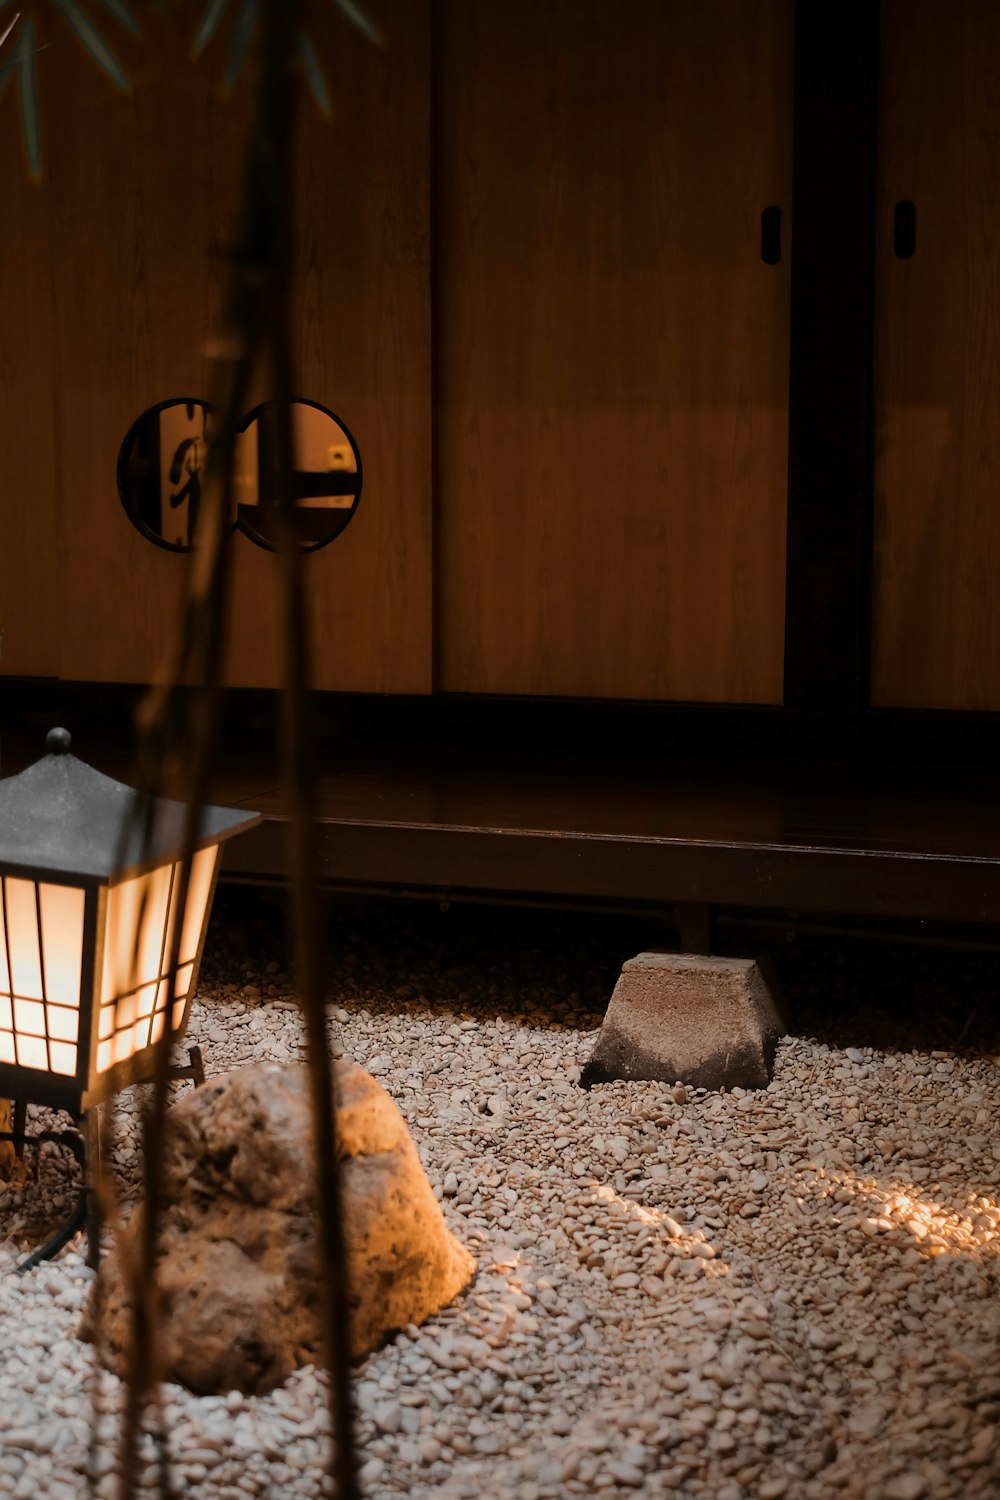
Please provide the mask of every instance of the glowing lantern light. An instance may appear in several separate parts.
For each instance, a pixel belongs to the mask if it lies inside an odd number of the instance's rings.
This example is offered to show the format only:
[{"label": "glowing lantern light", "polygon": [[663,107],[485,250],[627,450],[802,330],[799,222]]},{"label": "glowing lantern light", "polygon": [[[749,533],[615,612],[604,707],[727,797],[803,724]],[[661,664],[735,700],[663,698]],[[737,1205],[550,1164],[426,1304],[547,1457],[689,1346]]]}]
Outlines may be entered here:
[{"label": "glowing lantern light", "polygon": [[55,728],[47,735],[47,755],[26,771],[0,781],[0,1098],[44,1104],[80,1115],[110,1095],[151,1075],[155,1045],[166,1027],[179,1039],[185,1028],[199,968],[222,841],[260,821],[257,814],[221,807],[204,808],[181,930],[178,968],[171,994],[168,970],[179,912],[180,854],[185,810],[182,804],[157,798],[145,829],[136,817],[139,794],[69,755],[70,735]]}]

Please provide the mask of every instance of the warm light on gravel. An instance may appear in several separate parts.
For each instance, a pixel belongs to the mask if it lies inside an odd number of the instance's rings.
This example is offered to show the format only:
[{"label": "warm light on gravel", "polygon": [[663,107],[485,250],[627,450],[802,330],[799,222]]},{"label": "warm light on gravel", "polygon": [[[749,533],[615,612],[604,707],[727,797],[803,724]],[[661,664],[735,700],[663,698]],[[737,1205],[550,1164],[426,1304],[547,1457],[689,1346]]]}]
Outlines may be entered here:
[{"label": "warm light on gravel", "polygon": [[[376,1075],[402,1108],[452,1229],[476,1253],[480,1273],[460,1300],[420,1330],[409,1328],[357,1370],[365,1493],[381,1500],[569,1500],[569,1496],[668,1495],[713,1500],[989,1500],[1000,1494],[999,1080],[993,1057],[836,1046],[793,1034],[779,1045],[773,1086],[757,1094],[712,1095],[649,1083],[579,1089],[576,1077],[593,1044],[608,971],[569,938],[549,948],[481,937],[457,953],[431,922],[404,932],[383,921],[336,930],[332,1040]],[[74,1337],[88,1276],[77,1249],[27,1278],[0,1277],[0,1495],[82,1500],[89,1414],[84,1378],[91,1355]],[[306,1368],[269,1397],[200,1399],[169,1386],[166,1417],[177,1490],[211,1500],[319,1497],[326,1428],[321,1376]],[[211,1074],[259,1060],[301,1055],[291,980],[274,958],[275,931],[257,919],[242,936],[214,935],[192,1026]],[[46,1158],[38,1188],[0,1191],[1,1266],[9,1268],[39,1194],[69,1202],[68,1173]],[[137,1100],[123,1099],[114,1158],[123,1185],[136,1183]],[[99,1495],[114,1496],[114,1449],[107,1449]],[[152,1490],[157,1468],[148,1442],[146,1481]],[[118,1400],[118,1381],[103,1376],[108,1401]]]}]

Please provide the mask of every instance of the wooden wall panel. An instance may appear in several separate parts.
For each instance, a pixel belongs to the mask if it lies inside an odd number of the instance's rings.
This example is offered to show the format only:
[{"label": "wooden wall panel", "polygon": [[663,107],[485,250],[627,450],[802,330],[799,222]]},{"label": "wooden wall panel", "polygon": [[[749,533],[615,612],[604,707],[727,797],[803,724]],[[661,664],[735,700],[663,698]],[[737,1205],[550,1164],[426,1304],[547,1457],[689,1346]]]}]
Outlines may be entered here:
[{"label": "wooden wall panel", "polygon": [[[139,412],[168,397],[206,395],[204,340],[214,329],[224,271],[216,252],[232,239],[248,97],[244,83],[227,102],[218,93],[231,39],[224,29],[196,64],[187,57],[189,34],[150,16],[150,34],[128,54],[135,85],[130,96],[115,93],[64,28],[46,61],[49,177],[42,189],[53,231],[39,252],[53,289],[52,402],[63,560],[60,650],[48,669],[69,678],[143,681],[156,669],[173,622],[185,560],[154,548],[131,527],[118,502],[114,480],[118,447]],[[306,96],[296,153],[299,245],[294,304],[299,393],[330,406],[349,424],[361,449],[366,484],[358,517],[340,540],[307,560],[318,686],[353,690],[426,692],[431,681],[430,344],[428,217],[429,109],[429,24],[426,0],[381,0],[378,12],[390,45],[375,50],[326,6],[310,6],[306,17],[334,96],[335,122],[329,125]],[[230,681],[235,685],[277,686],[281,677],[277,566],[273,558],[238,536]]]},{"label": "wooden wall panel", "polygon": [[[206,396],[204,342],[209,330],[212,272],[207,261],[207,227],[217,228],[206,156],[235,153],[239,133],[236,120],[211,121],[212,75],[177,56],[150,57],[144,50],[129,59],[135,82],[130,96],[114,91],[63,29],[45,62],[53,85],[44,107],[50,175],[41,190],[50,199],[53,230],[49,253],[54,302],[58,377],[55,392],[60,527],[64,551],[61,593],[62,623],[58,674],[71,680],[142,681],[165,664],[188,560],[155,547],[131,527],[116,491],[116,457],[129,426],[143,410],[169,397]],[[210,123],[222,126],[206,150]]]},{"label": "wooden wall panel", "polygon": [[[792,6],[784,0],[637,1],[612,7],[603,0],[441,0],[437,30],[436,139],[436,334],[439,683],[456,691],[778,702],[782,691],[793,28]],[[783,261],[771,267],[760,260],[760,214],[770,204],[783,208]]]},{"label": "wooden wall panel", "polygon": [[[877,267],[876,398],[877,431],[872,682],[874,703],[886,707],[1000,710],[1000,256],[1000,9],[990,0],[963,0],[961,5],[941,5],[938,0],[883,0]],[[916,252],[901,260],[893,252],[893,206],[904,198],[916,204]]]},{"label": "wooden wall panel", "polygon": [[56,525],[56,456],[53,428],[54,347],[50,267],[46,251],[50,241],[49,199],[28,177],[20,136],[17,92],[11,79],[0,102],[0,201],[2,205],[0,321],[0,675],[56,675],[58,667],[59,620],[59,552]]},{"label": "wooden wall panel", "polygon": [[[358,514],[342,537],[310,559],[317,687],[350,691],[423,693],[432,686],[431,348],[429,196],[430,148],[430,0],[379,0],[371,9],[386,37],[385,49],[376,49],[342,23],[331,6],[311,6],[315,35],[329,39],[322,49],[334,103],[334,123],[328,126],[308,99],[302,109],[297,193],[299,260],[295,289],[295,322],[301,393],[328,405],[348,424],[361,449],[365,485]],[[237,684],[254,682],[262,668],[270,680],[280,679],[275,559],[244,543],[238,573],[235,617],[244,634],[233,643],[231,678]]]}]

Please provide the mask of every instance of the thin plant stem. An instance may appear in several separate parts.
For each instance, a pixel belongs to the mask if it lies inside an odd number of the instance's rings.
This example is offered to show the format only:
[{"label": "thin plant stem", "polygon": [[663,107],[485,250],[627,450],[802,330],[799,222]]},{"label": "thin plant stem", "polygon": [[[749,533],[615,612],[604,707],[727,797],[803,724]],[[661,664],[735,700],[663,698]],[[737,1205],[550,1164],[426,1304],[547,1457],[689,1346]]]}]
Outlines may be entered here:
[{"label": "thin plant stem", "polygon": [[288,296],[292,255],[291,149],[297,94],[294,84],[295,28],[292,7],[278,0],[269,7],[266,25],[267,46],[285,65],[274,77],[283,97],[276,110],[286,125],[274,135],[287,154],[274,162],[275,219],[282,242],[277,258],[286,274],[275,276],[270,305],[269,352],[272,380],[284,628],[283,757],[290,793],[293,885],[292,924],[298,984],[306,1034],[316,1162],[325,1345],[330,1378],[331,1419],[333,1431],[332,1474],[339,1500],[357,1500],[358,1488],[350,1371],[351,1341],[349,1288],[343,1230],[342,1185],[337,1149],[336,1084],[327,1033],[323,954],[323,925],[319,888],[315,814],[316,798],[315,741],[309,714],[309,638],[302,558],[296,543],[291,477],[294,467],[291,410],[293,383]]},{"label": "thin plant stem", "polygon": [[[180,768],[186,810],[179,864],[178,912],[171,943],[167,981],[170,1000],[155,1055],[152,1097],[143,1130],[145,1212],[134,1252],[122,1268],[133,1316],[120,1456],[121,1500],[132,1500],[138,1483],[139,1443],[146,1403],[161,1377],[160,1317],[156,1287],[156,1263],[167,1117],[166,1103],[170,1060],[172,999],[193,859],[198,841],[202,808],[206,805],[217,729],[230,573],[230,543],[236,427],[247,401],[252,370],[263,336],[266,315],[265,298],[273,273],[276,239],[269,196],[260,189],[274,162],[274,131],[281,126],[268,114],[274,103],[274,59],[262,48],[256,112],[247,153],[239,239],[233,263],[222,335],[209,344],[212,406],[218,414],[209,445],[199,527],[174,659],[164,680],[152,687],[139,709],[138,780],[148,828],[151,799],[162,790],[173,769]],[[161,1495],[169,1493],[168,1466],[161,1456]]]},{"label": "thin plant stem", "polygon": [[[172,936],[167,979],[171,1000],[155,1054],[152,1097],[143,1126],[145,1212],[140,1235],[123,1270],[133,1321],[120,1456],[121,1500],[131,1500],[137,1490],[142,1420],[162,1375],[162,1347],[156,1269],[166,1135],[172,999],[190,880],[217,734],[230,569],[229,542],[237,420],[245,407],[252,367],[266,337],[273,381],[286,626],[284,738],[291,788],[295,883],[294,932],[307,1042],[315,1130],[325,1337],[330,1374],[334,1442],[332,1471],[340,1500],[355,1500],[358,1494],[351,1404],[349,1303],[343,1240],[333,1072],[326,1036],[313,804],[315,782],[307,717],[307,633],[301,567],[292,535],[289,300],[291,147],[297,95],[297,0],[268,0],[264,7],[256,108],[244,177],[242,217],[222,336],[210,345],[213,407],[219,414],[209,447],[199,531],[174,659],[164,679],[150,690],[138,715],[140,813],[148,837],[154,795],[164,790],[171,772],[180,769],[186,812],[179,863],[178,915]],[[171,1487],[165,1443],[160,1444],[160,1493],[167,1500]]]}]

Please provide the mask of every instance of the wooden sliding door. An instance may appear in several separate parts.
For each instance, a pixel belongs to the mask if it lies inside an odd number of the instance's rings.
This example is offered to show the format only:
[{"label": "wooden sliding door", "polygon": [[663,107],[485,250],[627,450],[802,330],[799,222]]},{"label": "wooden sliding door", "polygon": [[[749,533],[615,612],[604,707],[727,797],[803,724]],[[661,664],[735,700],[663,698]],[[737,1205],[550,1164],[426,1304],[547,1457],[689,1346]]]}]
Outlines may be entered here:
[{"label": "wooden sliding door", "polygon": [[[775,703],[782,693],[786,481],[793,16],[791,0],[639,0],[613,5],[603,0],[439,0],[436,34],[435,240],[439,686],[452,691]],[[761,215],[767,207],[781,210],[780,261],[762,259]]]},{"label": "wooden sliding door", "polygon": [[50,270],[44,247],[50,242],[50,200],[28,179],[16,118],[17,101],[10,86],[0,102],[0,181],[3,185],[3,229],[0,246],[4,290],[0,302],[0,674],[54,675],[58,672],[61,580],[56,505],[57,473],[60,465],[55,443],[53,395],[57,376]]},{"label": "wooden sliding door", "polygon": [[875,543],[872,680],[875,705],[997,711],[1000,707],[1000,177],[1000,7],[988,0],[942,5],[939,0],[882,0],[877,270]]},{"label": "wooden sliding door", "polygon": [[[131,87],[118,89],[80,44],[57,7],[39,7],[38,64],[45,167],[41,183],[30,183],[20,147],[17,87],[11,79],[0,102],[0,165],[5,183],[0,432],[7,484],[0,523],[0,671],[115,681],[144,681],[157,669],[174,622],[186,557],[158,548],[132,526],[116,495],[116,461],[126,432],[143,411],[169,399],[206,397],[206,341],[216,329],[239,196],[250,79],[224,98],[222,83],[238,37],[239,6],[230,5],[201,57],[192,61],[190,43],[203,6],[142,7],[142,33],[132,36],[105,6],[98,27]],[[431,686],[430,311],[428,195],[430,103],[429,0],[378,0],[378,17],[390,44],[374,48],[331,7],[310,6],[307,21],[334,107],[330,124],[304,89],[296,161],[297,254],[293,299],[297,383],[302,396],[330,408],[346,423],[360,450],[365,482],[358,514],[341,537],[306,562],[320,688],[423,693]],[[277,566],[272,556],[238,535],[230,682],[270,687],[281,681]]]}]

